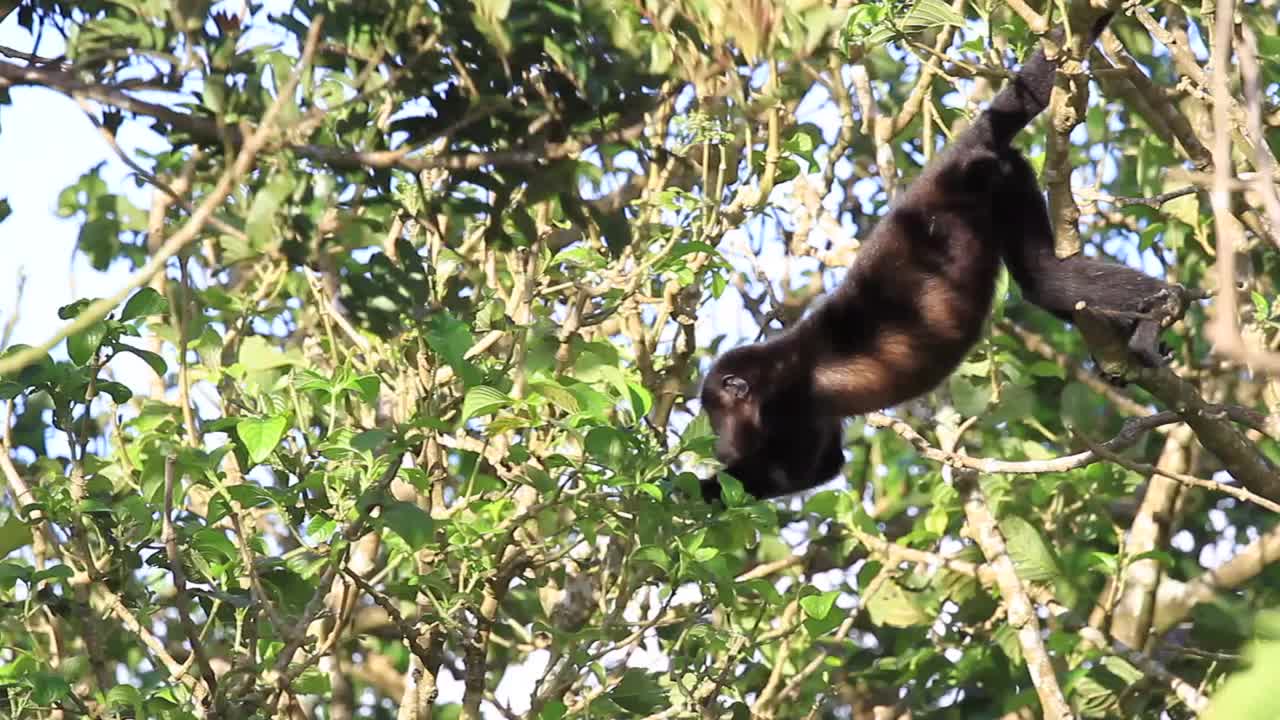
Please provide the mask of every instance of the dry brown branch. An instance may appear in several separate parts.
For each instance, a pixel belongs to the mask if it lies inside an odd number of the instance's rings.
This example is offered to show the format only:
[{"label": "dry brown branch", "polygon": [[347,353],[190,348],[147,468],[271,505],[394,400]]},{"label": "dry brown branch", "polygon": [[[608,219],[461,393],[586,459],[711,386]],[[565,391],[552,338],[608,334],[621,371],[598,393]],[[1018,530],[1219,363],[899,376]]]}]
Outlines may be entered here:
[{"label": "dry brown branch", "polygon": [[[908,127],[919,113],[927,98],[932,97],[931,85],[938,72],[943,51],[951,42],[955,28],[947,24],[939,33],[932,47],[929,59],[922,61],[920,73],[900,112],[894,117],[891,134],[896,135]],[[950,7],[959,14],[963,9],[967,0],[953,0]]]},{"label": "dry brown branch", "polygon": [[1271,241],[1280,248],[1280,201],[1274,184],[1265,179],[1275,176],[1275,158],[1266,142],[1262,121],[1262,96],[1260,88],[1257,42],[1254,31],[1246,24],[1240,24],[1242,47],[1237,53],[1243,80],[1243,87],[1246,104],[1246,117],[1254,153],[1254,166],[1258,171],[1253,185],[1257,194],[1262,200],[1269,227]]},{"label": "dry brown branch", "polygon": [[135,635],[169,674],[171,680],[178,681],[191,692],[194,700],[191,708],[200,718],[205,716],[205,700],[207,696],[205,686],[189,674],[167,650],[163,641],[139,622],[130,609],[126,607],[120,597],[105,587],[103,583],[94,582],[91,586],[92,595],[117,618],[127,631]]},{"label": "dry brown branch", "polygon": [[962,473],[959,479],[966,518],[968,534],[974,539],[988,561],[1007,612],[1008,624],[1015,630],[1032,683],[1036,690],[1046,720],[1065,720],[1074,717],[1059,685],[1053,663],[1041,637],[1040,625],[1033,604],[1017,574],[1003,536],[979,486],[977,473],[969,471]]},{"label": "dry brown branch", "polygon": [[13,310],[0,329],[0,352],[8,346],[21,315],[21,308],[27,280],[27,276],[23,268],[19,267],[16,271],[16,279],[14,287]]},{"label": "dry brown branch", "polygon": [[[119,145],[116,134],[103,125],[86,102],[82,95],[73,93],[73,97],[84,113],[119,159],[141,179],[167,195],[172,202],[176,203],[189,213],[194,213],[195,208],[185,196],[189,188],[189,182],[180,183],[178,187],[173,187],[141,166],[136,160]],[[248,238],[242,231],[212,215],[208,221],[209,225],[223,233],[247,243]]]},{"label": "dry brown branch", "polygon": [[1217,406],[1207,402],[1195,387],[1166,368],[1139,371],[1136,383],[1149,392],[1167,407],[1174,408],[1194,431],[1201,444],[1222,462],[1226,470],[1251,491],[1263,497],[1274,500],[1280,499],[1280,473],[1267,457],[1237,428],[1217,411]]},{"label": "dry brown branch", "polygon": [[1216,274],[1219,291],[1212,321],[1207,330],[1217,352],[1255,368],[1271,372],[1280,372],[1280,354],[1254,350],[1246,346],[1238,327],[1238,303],[1236,295],[1236,252],[1243,244],[1240,228],[1231,212],[1230,186],[1234,178],[1231,139],[1233,129],[1232,102],[1228,80],[1233,32],[1234,0],[1217,0],[1216,23],[1212,46],[1213,143],[1214,183],[1210,194],[1217,245]]},{"label": "dry brown branch", "polygon": [[403,617],[390,599],[380,592],[361,576],[345,567],[342,571],[346,577],[364,592],[380,607],[384,609],[400,633],[401,637],[414,655],[418,657],[420,661],[427,665],[432,665],[431,651],[421,643],[421,632]]},{"label": "dry brown branch", "polygon": [[[1121,657],[1154,678],[1169,686],[1188,707],[1199,710],[1207,705],[1207,699],[1199,690],[1171,672],[1153,658],[1117,640],[1107,638],[1102,632],[1085,624],[1068,608],[1061,605],[1047,592],[1041,591],[1036,594],[1036,600],[1047,607],[1066,628],[1077,632],[1086,643]],[[891,565],[908,563],[940,568],[977,579],[984,588],[993,589],[998,587],[995,571],[989,563],[978,564],[935,553],[903,546],[863,532],[854,528],[849,531],[864,545]],[[1280,553],[1280,530],[1275,535],[1278,555]]]},{"label": "dry brown branch", "polygon": [[1185,583],[1165,580],[1171,591],[1166,592],[1163,584],[1160,593],[1162,602],[1155,626],[1156,632],[1164,632],[1183,621],[1195,606],[1212,600],[1220,593],[1234,590],[1257,577],[1280,559],[1280,524],[1278,524],[1239,551],[1235,556],[1213,569],[1206,570],[1200,575]]},{"label": "dry brown branch", "polygon": [[[306,663],[290,668],[293,657],[306,640],[306,629],[316,618],[323,607],[325,598],[331,590],[333,583],[346,559],[342,553],[335,553],[330,559],[324,573],[318,581],[315,592],[308,602],[298,620],[291,626],[282,627],[281,633],[287,640],[273,668],[277,693],[285,693],[294,679],[306,669]],[[368,497],[380,497],[384,495],[400,470],[404,457],[402,453],[393,451],[388,460],[388,465],[381,476],[368,490]],[[349,544],[363,536],[367,528],[369,517],[367,508],[342,532]],[[316,653],[315,659],[319,659],[320,653]]]},{"label": "dry brown branch", "polygon": [[1016,14],[1026,22],[1033,33],[1037,35],[1042,35],[1049,31],[1050,25],[1048,20],[1029,6],[1024,0],[1005,0],[1005,4]]},{"label": "dry brown branch", "polygon": [[1103,52],[1095,50],[1091,57],[1096,65],[1094,75],[1109,96],[1115,95],[1123,98],[1128,108],[1139,115],[1159,136],[1171,138],[1186,156],[1198,167],[1208,167],[1210,155],[1187,118],[1175,104],[1168,101],[1147,75],[1141,71],[1135,59],[1129,54],[1113,31],[1108,29],[1101,36]]},{"label": "dry brown branch", "polygon": [[[587,137],[522,149],[477,153],[430,155],[424,153],[429,146],[382,151],[363,151],[282,141],[280,147],[338,170],[381,169],[395,168],[413,172],[433,169],[468,170],[491,166],[536,165],[548,160],[574,156],[595,145],[633,141],[642,136],[646,123],[643,116],[624,119],[617,127],[595,132]],[[153,117],[204,142],[221,144],[225,132],[234,145],[241,148],[262,130],[262,125],[247,138],[236,128],[221,128],[215,120],[175,111],[163,105],[139,100],[131,96],[122,87],[83,82],[72,74],[61,71],[0,62],[0,88],[27,86],[45,87],[72,96],[85,98],[139,115]]]}]

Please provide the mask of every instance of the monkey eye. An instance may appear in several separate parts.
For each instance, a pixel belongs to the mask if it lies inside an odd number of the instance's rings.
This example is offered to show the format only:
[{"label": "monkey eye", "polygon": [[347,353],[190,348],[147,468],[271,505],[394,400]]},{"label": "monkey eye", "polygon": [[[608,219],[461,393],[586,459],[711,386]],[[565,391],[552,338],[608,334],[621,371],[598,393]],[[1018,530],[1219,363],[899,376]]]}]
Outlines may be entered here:
[{"label": "monkey eye", "polygon": [[733,397],[740,400],[746,397],[750,391],[749,385],[745,379],[735,375],[726,375],[722,381],[723,388],[730,392]]}]

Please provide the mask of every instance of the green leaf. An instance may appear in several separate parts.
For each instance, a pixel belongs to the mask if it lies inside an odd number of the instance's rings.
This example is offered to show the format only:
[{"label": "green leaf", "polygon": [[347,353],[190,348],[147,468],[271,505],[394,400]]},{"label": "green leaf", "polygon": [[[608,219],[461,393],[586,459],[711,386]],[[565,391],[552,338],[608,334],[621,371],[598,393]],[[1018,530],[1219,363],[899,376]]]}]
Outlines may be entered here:
[{"label": "green leaf", "polygon": [[924,624],[930,619],[920,606],[917,593],[908,593],[893,580],[882,578],[883,582],[878,583],[871,594],[865,599],[867,611],[873,623],[880,626],[906,628]]},{"label": "green leaf", "polygon": [[100,347],[109,327],[105,322],[98,322],[78,333],[71,335],[67,340],[67,349],[70,359],[77,365],[82,367],[88,365]]},{"label": "green leaf", "polygon": [[579,411],[580,407],[577,397],[571,392],[560,384],[550,381],[531,381],[528,388],[533,392],[544,397],[560,408],[571,414]]},{"label": "green leaf", "polygon": [[454,369],[468,387],[477,385],[483,380],[479,370],[465,358],[465,353],[475,344],[473,336],[468,326],[455,318],[445,315],[436,315],[431,319],[426,338],[429,347]]},{"label": "green leaf", "polygon": [[330,678],[327,672],[313,668],[303,673],[293,684],[299,694],[323,696],[328,696],[331,690]]},{"label": "green leaf", "polygon": [[1269,318],[1272,312],[1269,301],[1260,293],[1253,291],[1250,295],[1254,306],[1255,318],[1260,321]]},{"label": "green leaf", "polygon": [[282,353],[275,347],[268,343],[266,339],[256,335],[247,338],[240,347],[239,356],[239,361],[247,370],[264,370],[293,364],[293,360]]},{"label": "green leaf", "polygon": [[1075,382],[1070,382],[1064,388],[1061,394],[1060,405],[1064,421],[1069,427],[1089,428],[1095,420],[1099,404],[1097,395],[1085,385]]},{"label": "green leaf", "polygon": [[562,720],[567,714],[567,707],[563,701],[553,699],[544,705],[538,716],[538,720]]},{"label": "green leaf", "polygon": [[32,534],[29,526],[19,518],[15,516],[11,516],[0,528],[0,558],[4,557],[15,550],[28,545],[32,542]]},{"label": "green leaf", "polygon": [[11,206],[7,198],[0,198],[0,222],[2,222],[11,214],[12,210]]},{"label": "green leaf", "polygon": [[1166,571],[1176,567],[1176,561],[1171,553],[1161,550],[1150,550],[1133,556],[1127,560],[1131,564],[1143,560],[1154,560],[1163,566],[1162,569]]},{"label": "green leaf", "polygon": [[59,308],[57,312],[59,319],[69,320],[77,317],[97,299],[95,298],[82,298]]},{"label": "green leaf", "polygon": [[814,514],[825,517],[834,517],[843,503],[844,493],[836,490],[822,490],[811,496],[804,502],[803,511],[807,514]]},{"label": "green leaf", "polygon": [[156,374],[162,377],[167,373],[167,364],[163,358],[158,354],[151,351],[122,344],[118,344],[116,348],[118,352],[128,352],[135,355],[147,363]]},{"label": "green leaf", "polygon": [[282,415],[263,418],[246,418],[239,421],[236,427],[237,434],[245,446],[251,459],[255,464],[260,463],[268,457],[278,444],[283,436],[287,425],[287,418]]},{"label": "green leaf", "polygon": [[1045,582],[1055,580],[1060,575],[1056,558],[1037,530],[1026,520],[1017,516],[1009,516],[999,522],[1000,529],[1005,536],[1009,554],[1018,571],[1019,577],[1025,580],[1037,582]]},{"label": "green leaf", "polygon": [[[1,377],[21,384],[24,389],[56,378],[58,366],[54,362],[48,353],[41,353],[38,358],[15,374],[11,373]],[[8,357],[30,349],[31,346],[24,344],[15,344],[0,352],[0,358]]]},{"label": "green leaf", "polygon": [[492,414],[498,410],[509,406],[512,402],[512,398],[490,386],[477,386],[468,390],[464,398],[461,421],[464,422],[478,416]]},{"label": "green leaf", "polygon": [[638,563],[650,563],[656,566],[665,572],[669,572],[671,568],[671,561],[668,552],[664,549],[660,547],[651,545],[639,548],[633,555],[633,559]]},{"label": "green leaf", "polygon": [[[31,584],[32,569],[25,565],[9,561],[0,561],[0,589],[11,589],[17,580],[21,580],[25,583]],[[0,677],[3,677],[4,668],[0,668]]]},{"label": "green leaf", "polygon": [[618,470],[627,453],[628,444],[626,435],[618,429],[606,426],[597,426],[588,431],[584,444],[584,448],[590,457],[603,466]]},{"label": "green leaf", "polygon": [[31,583],[36,584],[46,580],[68,580],[75,575],[74,570],[69,566],[59,564],[34,573],[31,577]]},{"label": "green leaf", "polygon": [[365,404],[373,404],[377,399],[380,388],[380,379],[375,375],[364,375],[349,379],[342,384],[343,388],[353,391]]},{"label": "green leaf", "polygon": [[143,701],[141,694],[135,687],[128,685],[117,685],[108,692],[106,697],[107,705],[113,708],[128,708],[133,709],[139,707]]},{"label": "green leaf", "polygon": [[239,556],[235,545],[223,532],[207,528],[201,528],[192,534],[187,546],[196,552],[208,562],[213,563],[223,563]]},{"label": "green leaf", "polygon": [[268,250],[280,244],[280,238],[275,236],[275,222],[280,213],[280,208],[293,189],[293,179],[287,174],[277,174],[271,178],[265,186],[255,194],[246,219],[245,230],[254,249],[260,251]]},{"label": "green leaf", "polygon": [[31,698],[38,704],[48,706],[56,705],[71,695],[71,686],[63,677],[49,673],[40,672],[32,674],[28,679],[32,689]]},{"label": "green leaf", "polygon": [[902,25],[906,27],[918,27],[922,28],[944,26],[962,27],[964,22],[963,16],[942,0],[918,0],[902,21]]},{"label": "green leaf", "polygon": [[800,599],[799,603],[802,609],[809,618],[820,620],[825,619],[835,605],[836,600],[840,593],[836,591],[830,591],[818,594],[809,595]]},{"label": "green leaf", "polygon": [[495,21],[500,21],[506,19],[511,7],[511,0],[476,0],[475,4],[478,10],[488,19]]},{"label": "green leaf", "polygon": [[1118,569],[1118,562],[1115,554],[1099,551],[1090,551],[1085,557],[1084,566],[1089,569],[1097,568],[1101,568],[1102,573],[1108,575],[1114,575]]},{"label": "green leaf", "polygon": [[1066,369],[1060,364],[1045,360],[1041,360],[1034,363],[1027,369],[1028,373],[1037,377],[1052,377],[1060,379],[1065,379],[1066,373]]},{"label": "green leaf", "polygon": [[608,697],[621,708],[640,716],[647,715],[667,704],[667,695],[655,676],[638,669],[627,669],[619,683],[610,690]]},{"label": "green leaf", "polygon": [[383,526],[391,530],[401,537],[412,550],[420,550],[434,541],[434,520],[418,506],[412,503],[397,501],[392,501],[382,507],[380,519]]},{"label": "green leaf", "polygon": [[169,309],[169,304],[167,299],[152,287],[144,287],[131,296],[125,305],[120,318],[123,322],[142,317],[167,313]]},{"label": "green leaf", "polygon": [[1203,716],[1207,720],[1269,720],[1276,717],[1280,707],[1280,702],[1273,693],[1276,673],[1276,668],[1280,667],[1280,642],[1263,637],[1254,642],[1246,651],[1247,665],[1244,669],[1231,675],[1214,696],[1207,711]]},{"label": "green leaf", "polygon": [[924,529],[936,536],[940,536],[944,535],[949,524],[950,520],[949,514],[947,508],[935,505],[930,508],[924,519]]},{"label": "green leaf", "polygon": [[628,382],[627,385],[633,413],[636,418],[642,418],[647,416],[653,404],[653,397],[649,390],[636,382]]},{"label": "green leaf", "polygon": [[260,508],[274,505],[274,498],[269,490],[258,485],[250,483],[242,483],[227,487],[226,492],[230,498],[246,508]]},{"label": "green leaf", "polygon": [[129,401],[133,396],[132,391],[126,386],[118,382],[112,381],[98,381],[97,386],[98,390],[109,395],[116,404],[122,404]]},{"label": "green leaf", "polygon": [[986,383],[980,384],[971,381],[961,375],[956,374],[951,376],[948,384],[956,409],[965,416],[981,415],[991,400],[991,388]]}]

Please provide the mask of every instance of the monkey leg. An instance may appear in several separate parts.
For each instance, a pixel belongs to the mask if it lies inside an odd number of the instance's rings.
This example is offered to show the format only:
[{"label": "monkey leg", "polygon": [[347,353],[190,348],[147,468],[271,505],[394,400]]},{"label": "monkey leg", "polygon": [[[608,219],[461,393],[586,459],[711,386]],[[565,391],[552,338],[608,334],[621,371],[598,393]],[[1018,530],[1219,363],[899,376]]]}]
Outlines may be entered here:
[{"label": "monkey leg", "polygon": [[1097,260],[1079,254],[1059,259],[1054,252],[1054,238],[1047,207],[1031,167],[1019,152],[1011,150],[1003,154],[999,188],[994,199],[993,225],[1003,232],[1003,254],[1006,265],[1028,301],[1069,322],[1075,312],[1086,307],[1107,318],[1106,322],[1124,340],[1135,359],[1146,368],[1162,365],[1168,352],[1159,340],[1159,334],[1185,311],[1188,294],[1179,286],[1172,286],[1125,265]]}]

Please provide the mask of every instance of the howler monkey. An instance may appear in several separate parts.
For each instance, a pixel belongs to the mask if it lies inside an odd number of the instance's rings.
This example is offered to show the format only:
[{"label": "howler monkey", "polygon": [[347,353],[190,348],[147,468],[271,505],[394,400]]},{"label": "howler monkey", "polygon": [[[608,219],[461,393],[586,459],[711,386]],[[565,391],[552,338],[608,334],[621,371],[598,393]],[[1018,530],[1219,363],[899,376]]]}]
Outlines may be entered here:
[{"label": "howler monkey", "polygon": [[[761,499],[807,490],[833,477],[842,467],[842,418],[893,406],[931,390],[953,371],[979,338],[991,306],[999,264],[1003,260],[1028,300],[1067,320],[1081,300],[1095,310],[1121,312],[1110,320],[1143,364],[1159,363],[1158,321],[1135,321],[1128,313],[1147,312],[1170,286],[1127,267],[1082,257],[1056,258],[1048,211],[1032,168],[1010,140],[1049,104],[1057,67],[1039,48],[971,126],[954,138],[922,171],[873,229],[841,284],[795,325],[770,340],[729,350],[714,362],[701,388],[701,400],[717,436],[716,455],[751,495]],[[701,483],[704,498],[718,498],[721,487],[713,477]],[[1110,18],[1110,13],[1095,23],[1086,43],[1092,45]]]}]

